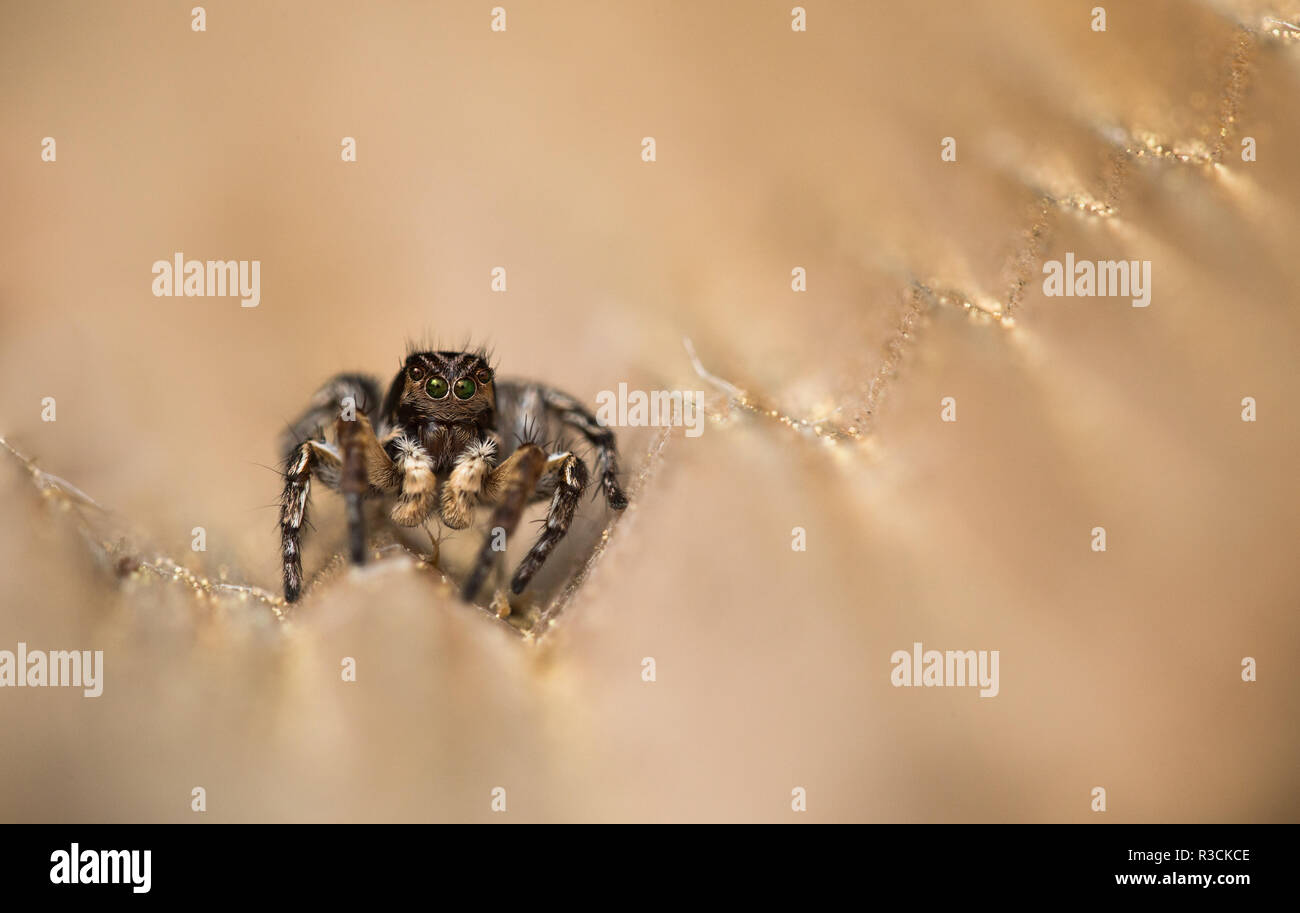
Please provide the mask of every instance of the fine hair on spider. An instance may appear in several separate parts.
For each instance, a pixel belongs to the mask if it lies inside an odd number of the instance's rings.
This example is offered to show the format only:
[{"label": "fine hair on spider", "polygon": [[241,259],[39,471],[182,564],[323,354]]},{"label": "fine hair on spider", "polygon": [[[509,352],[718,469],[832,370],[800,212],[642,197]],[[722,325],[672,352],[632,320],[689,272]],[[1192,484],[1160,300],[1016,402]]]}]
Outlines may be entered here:
[{"label": "fine hair on spider", "polygon": [[[451,529],[467,529],[478,506],[492,507],[489,529],[500,528],[512,536],[527,505],[550,499],[542,529],[510,579],[510,590],[521,594],[571,527],[579,501],[594,471],[609,508],[622,511],[629,503],[619,483],[615,435],[572,396],[536,381],[498,380],[490,354],[483,348],[427,349],[411,346],[384,394],[376,378],[358,373],[336,374],[316,391],[302,415],[288,427],[283,443],[284,464],[279,523],[285,600],[297,602],[304,586],[301,543],[313,479],[343,495],[351,561],[363,564],[368,550],[364,503],[382,499],[388,520],[400,527],[417,527],[432,519]],[[462,597],[473,602],[490,572],[504,573],[504,553],[493,549],[491,536],[483,544],[462,586]],[[587,444],[591,465],[566,442],[575,438]]]}]

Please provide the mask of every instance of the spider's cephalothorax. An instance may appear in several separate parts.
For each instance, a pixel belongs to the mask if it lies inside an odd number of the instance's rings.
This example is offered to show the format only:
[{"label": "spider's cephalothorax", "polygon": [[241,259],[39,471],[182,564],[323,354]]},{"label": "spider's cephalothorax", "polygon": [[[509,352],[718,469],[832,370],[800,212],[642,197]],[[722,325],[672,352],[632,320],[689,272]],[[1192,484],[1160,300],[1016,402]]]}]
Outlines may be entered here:
[{"label": "spider's cephalothorax", "polygon": [[[619,483],[614,435],[569,395],[535,383],[498,381],[483,352],[422,351],[409,354],[382,400],[376,380],[365,375],[341,374],[331,379],[316,394],[305,414],[290,427],[285,443],[286,458],[280,520],[285,598],[296,602],[302,590],[301,533],[313,477],[344,495],[352,561],[363,563],[366,550],[363,503],[368,498],[387,498],[388,515],[398,526],[418,526],[433,518],[454,529],[469,527],[476,505],[494,505],[491,526],[512,534],[528,502],[551,499],[544,528],[512,577],[511,590],[521,593],[568,530],[588,478],[588,468],[579,456],[565,449],[548,454],[538,442],[558,439],[564,431],[573,432],[591,443],[605,499],[617,511],[628,505]],[[463,595],[472,601],[493,562],[492,540],[485,542],[464,584]],[[333,427],[334,441],[327,441],[323,430]]]}]

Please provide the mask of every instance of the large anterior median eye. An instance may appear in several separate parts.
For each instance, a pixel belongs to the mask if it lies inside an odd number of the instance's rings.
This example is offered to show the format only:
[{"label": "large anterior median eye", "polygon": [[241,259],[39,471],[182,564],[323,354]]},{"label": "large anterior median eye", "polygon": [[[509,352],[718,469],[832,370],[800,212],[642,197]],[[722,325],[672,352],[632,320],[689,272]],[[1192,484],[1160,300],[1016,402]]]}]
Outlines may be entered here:
[{"label": "large anterior median eye", "polygon": [[427,391],[430,396],[435,399],[442,399],[447,395],[449,387],[448,382],[443,377],[431,377],[426,386]]},{"label": "large anterior median eye", "polygon": [[472,379],[466,378],[462,378],[456,382],[454,389],[455,395],[462,400],[470,398],[474,393],[476,389],[476,384]]}]

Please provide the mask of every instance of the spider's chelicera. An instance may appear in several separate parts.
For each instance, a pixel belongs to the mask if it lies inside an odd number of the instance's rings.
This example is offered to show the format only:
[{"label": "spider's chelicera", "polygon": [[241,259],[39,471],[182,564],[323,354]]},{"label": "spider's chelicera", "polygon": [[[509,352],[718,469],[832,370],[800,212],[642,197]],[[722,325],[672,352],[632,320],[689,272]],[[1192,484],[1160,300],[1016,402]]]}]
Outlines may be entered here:
[{"label": "spider's chelicera", "polygon": [[[280,518],[285,599],[294,603],[303,587],[301,536],[313,477],[344,496],[351,561],[363,564],[367,545],[363,504],[370,499],[385,499],[388,517],[401,527],[420,526],[432,518],[455,530],[469,527],[476,505],[494,506],[490,526],[512,534],[529,502],[551,500],[544,528],[512,576],[511,590],[521,593],[569,529],[590,472],[580,456],[562,447],[550,453],[540,444],[572,431],[591,444],[606,503],[618,511],[628,506],[619,484],[615,436],[570,395],[536,383],[498,381],[483,352],[421,351],[410,353],[382,400],[376,379],[358,374],[337,374],[318,391],[306,412],[290,428],[284,447],[286,456]],[[499,553],[489,536],[462,586],[462,595],[472,602]],[[333,427],[334,441],[327,440],[323,430]],[[351,400],[355,412],[343,408]]]}]

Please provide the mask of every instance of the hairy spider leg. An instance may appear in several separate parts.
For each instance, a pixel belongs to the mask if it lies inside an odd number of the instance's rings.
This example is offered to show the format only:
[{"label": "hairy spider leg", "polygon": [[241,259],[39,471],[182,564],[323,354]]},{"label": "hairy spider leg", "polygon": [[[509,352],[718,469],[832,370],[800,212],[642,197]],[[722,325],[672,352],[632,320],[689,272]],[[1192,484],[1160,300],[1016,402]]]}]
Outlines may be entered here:
[{"label": "hairy spider leg", "polygon": [[[499,502],[491,517],[489,530],[501,527],[508,538],[513,533],[545,470],[547,461],[544,451],[534,443],[524,443],[493,471],[494,479],[489,480],[488,489],[499,492]],[[468,601],[473,602],[494,559],[493,541],[490,535],[481,548],[478,556],[462,588],[462,596]]]},{"label": "hairy spider leg", "polygon": [[299,598],[303,585],[301,551],[301,528],[306,523],[312,475],[316,475],[325,484],[331,487],[338,484],[341,462],[337,453],[323,441],[307,440],[297,445],[286,460],[280,513],[282,570],[285,599],[292,604]]},{"label": "hairy spider leg", "polygon": [[597,465],[603,491],[608,505],[615,510],[624,510],[629,503],[617,480],[618,470],[615,436],[610,429],[602,425],[573,397],[559,391],[547,389],[544,394],[546,404],[558,417],[561,422],[581,434],[593,447],[597,454]]}]

